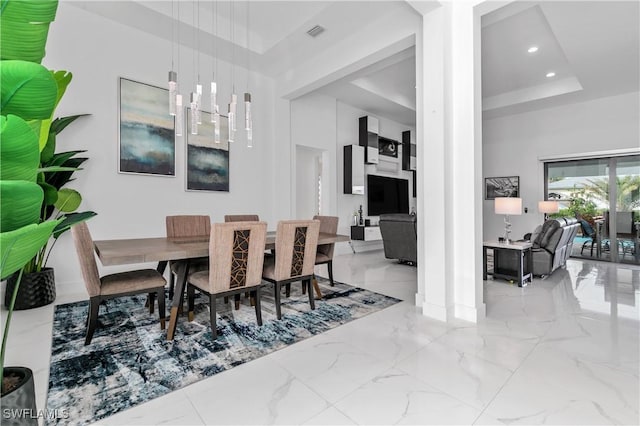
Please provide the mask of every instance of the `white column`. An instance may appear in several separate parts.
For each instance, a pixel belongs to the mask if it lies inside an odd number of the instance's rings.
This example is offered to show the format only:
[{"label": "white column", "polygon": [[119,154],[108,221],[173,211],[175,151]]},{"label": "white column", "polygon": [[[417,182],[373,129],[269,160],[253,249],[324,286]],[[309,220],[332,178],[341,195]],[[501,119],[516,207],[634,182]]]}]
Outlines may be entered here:
[{"label": "white column", "polygon": [[447,249],[450,243],[445,236],[450,219],[447,214],[446,199],[447,168],[445,162],[445,115],[444,92],[444,54],[445,16],[444,9],[441,7],[423,17],[422,36],[417,38],[416,47],[417,81],[417,143],[418,219],[418,290],[416,304],[422,307],[424,315],[446,322],[451,313],[452,302],[447,270]]},{"label": "white column", "polygon": [[419,200],[419,258],[417,303],[422,305],[424,315],[443,320],[455,317],[474,322],[486,314],[483,300],[482,261],[482,162],[480,44],[480,13],[473,7],[480,2],[451,1],[423,16],[422,45],[417,45],[418,81],[417,115],[419,185],[421,193]]}]

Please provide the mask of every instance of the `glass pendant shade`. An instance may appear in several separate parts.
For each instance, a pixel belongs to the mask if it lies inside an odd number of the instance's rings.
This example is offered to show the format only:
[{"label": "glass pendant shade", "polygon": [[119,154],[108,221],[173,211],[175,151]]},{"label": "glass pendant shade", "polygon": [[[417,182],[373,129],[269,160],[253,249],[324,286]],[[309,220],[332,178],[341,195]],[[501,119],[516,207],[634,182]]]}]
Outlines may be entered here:
[{"label": "glass pendant shade", "polygon": [[178,94],[176,96],[176,103],[175,126],[175,136],[182,136],[182,130],[184,125],[183,121],[183,104],[182,95]]},{"label": "glass pendant shade", "polygon": [[233,113],[234,118],[232,122],[231,118],[231,114],[229,117],[229,126],[231,131],[231,129],[235,132],[237,129],[237,96],[234,92],[231,96],[231,102],[229,105],[230,110],[230,114]]},{"label": "glass pendant shade", "polygon": [[216,121],[214,123],[214,141],[217,145],[221,142],[220,135],[220,121],[219,117],[220,117],[218,113],[215,113],[216,117]]},{"label": "glass pendant shade", "polygon": [[235,130],[234,131],[236,117],[235,116],[235,112],[233,111],[232,104],[228,104],[228,122],[229,120],[228,128],[229,126],[228,133],[229,134],[228,141],[230,142],[234,142]]},{"label": "glass pendant shade", "polygon": [[197,122],[198,124],[202,124],[201,114],[202,106],[202,85],[197,83],[196,88],[197,97],[196,101],[197,105],[196,116]]},{"label": "glass pendant shade", "polygon": [[175,117],[176,113],[176,106],[177,84],[177,73],[174,71],[169,71],[168,81],[169,93],[169,114]]},{"label": "glass pendant shade", "polygon": [[198,132],[198,124],[197,120],[198,110],[198,97],[197,93],[193,92],[191,94],[190,102],[191,118],[190,116],[191,122],[190,120],[191,128],[191,134],[195,136]]},{"label": "glass pendant shade", "polygon": [[211,120],[212,124],[218,122],[216,121],[219,116],[218,112],[217,97],[217,86],[216,82],[211,82]]},{"label": "glass pendant shade", "polygon": [[245,130],[250,130],[252,126],[251,107],[251,94],[249,93],[245,93],[244,95],[245,111]]}]

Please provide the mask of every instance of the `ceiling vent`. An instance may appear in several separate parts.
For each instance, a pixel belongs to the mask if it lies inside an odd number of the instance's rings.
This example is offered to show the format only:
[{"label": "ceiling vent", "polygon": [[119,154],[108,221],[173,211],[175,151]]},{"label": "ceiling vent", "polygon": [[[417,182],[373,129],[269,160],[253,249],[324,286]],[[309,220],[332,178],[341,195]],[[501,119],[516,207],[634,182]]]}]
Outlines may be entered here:
[{"label": "ceiling vent", "polygon": [[321,27],[323,26],[316,25],[307,31],[307,34],[313,37],[317,37],[320,34],[325,31],[325,28]]}]

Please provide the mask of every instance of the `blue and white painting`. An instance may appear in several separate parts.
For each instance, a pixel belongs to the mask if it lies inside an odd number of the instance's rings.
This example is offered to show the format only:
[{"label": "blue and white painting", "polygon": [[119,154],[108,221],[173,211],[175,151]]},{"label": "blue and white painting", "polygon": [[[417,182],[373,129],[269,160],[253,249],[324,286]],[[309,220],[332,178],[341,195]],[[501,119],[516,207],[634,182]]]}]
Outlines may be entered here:
[{"label": "blue and white painting", "polygon": [[214,191],[224,191],[229,192],[229,153],[228,130],[228,118],[220,115],[220,142],[216,143],[214,139],[214,125],[211,121],[211,113],[201,112],[201,123],[197,127],[197,134],[191,134],[191,112],[187,109],[187,156],[186,178],[187,184],[187,190]]},{"label": "blue and white painting", "polygon": [[120,78],[120,151],[119,172],[126,172],[171,176],[175,176],[175,146],[174,117],[168,114],[169,102],[169,90],[122,78]]}]

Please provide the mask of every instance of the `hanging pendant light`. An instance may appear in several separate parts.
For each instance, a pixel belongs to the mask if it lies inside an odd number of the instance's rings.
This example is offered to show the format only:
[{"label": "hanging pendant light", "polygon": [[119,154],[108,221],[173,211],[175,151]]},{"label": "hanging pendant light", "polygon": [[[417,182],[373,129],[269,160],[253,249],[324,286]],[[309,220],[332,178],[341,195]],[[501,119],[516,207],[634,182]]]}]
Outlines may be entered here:
[{"label": "hanging pendant light", "polygon": [[175,136],[182,136],[182,131],[184,124],[184,113],[182,95],[178,94],[176,96],[176,104],[175,127]]},{"label": "hanging pendant light", "polygon": [[198,109],[197,103],[198,94],[192,91],[190,101],[190,110],[191,114],[190,118],[191,130],[191,135],[198,135],[197,109]]},{"label": "hanging pendant light", "polygon": [[247,92],[244,94],[245,112],[245,129],[247,133],[247,146],[252,148],[252,127],[251,104],[251,94]]},{"label": "hanging pendant light", "polygon": [[177,73],[174,71],[169,71],[168,85],[169,87],[169,114],[175,117],[176,113],[176,107],[177,85]]},{"label": "hanging pendant light", "polygon": [[247,139],[247,147],[252,148],[252,122],[251,99],[251,95],[249,91],[250,71],[250,58],[249,31],[249,27],[250,5],[248,0],[247,3],[246,23],[247,63],[247,90],[244,94],[245,114],[245,128]]},{"label": "hanging pendant light", "polygon": [[196,118],[198,124],[202,124],[202,113],[201,115],[202,109],[202,85],[198,83],[196,86],[197,101]]},{"label": "hanging pendant light", "polygon": [[217,118],[215,114],[217,111],[218,106],[217,103],[217,85],[215,81],[211,81],[211,109],[212,113],[211,116],[211,120],[212,124],[217,122]]},{"label": "hanging pendant light", "polygon": [[228,138],[228,142],[232,143],[233,142],[234,142],[235,135],[235,131],[233,127],[233,124],[235,124],[235,113],[232,108],[232,104],[228,104],[228,115],[229,125],[228,134],[229,134]]},{"label": "hanging pendant light", "polygon": [[172,0],[172,21],[171,56],[171,70],[168,74],[169,101],[169,114],[175,117],[176,113],[176,99],[178,87],[177,86],[177,73],[174,69],[174,27],[175,23],[174,8],[174,4]]}]

